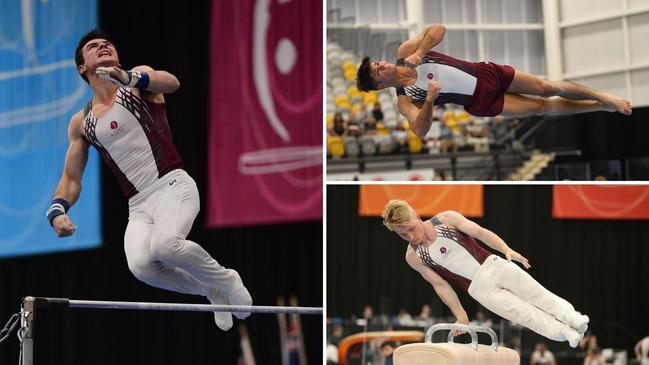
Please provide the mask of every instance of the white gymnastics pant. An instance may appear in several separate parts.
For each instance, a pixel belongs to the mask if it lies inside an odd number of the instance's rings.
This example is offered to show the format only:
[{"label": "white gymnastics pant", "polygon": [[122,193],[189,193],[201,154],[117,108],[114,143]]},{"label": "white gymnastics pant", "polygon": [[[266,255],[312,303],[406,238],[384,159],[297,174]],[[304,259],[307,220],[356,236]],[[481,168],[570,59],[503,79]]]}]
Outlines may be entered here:
[{"label": "white gymnastics pant", "polygon": [[200,208],[199,196],[195,181],[183,170],[174,170],[161,178],[151,187],[129,200],[129,222],[125,233],[124,246],[129,269],[139,280],[156,287],[182,293],[206,296],[214,288],[223,289],[225,296],[242,285],[235,271],[223,267],[214,259],[197,243],[185,239]]},{"label": "white gymnastics pant", "polygon": [[547,290],[519,266],[496,255],[490,255],[482,265],[469,287],[468,291],[471,296],[489,310],[504,318],[528,328],[550,339],[557,341],[566,341],[565,331],[575,331],[570,329],[568,318],[575,315],[575,309],[570,303]]}]

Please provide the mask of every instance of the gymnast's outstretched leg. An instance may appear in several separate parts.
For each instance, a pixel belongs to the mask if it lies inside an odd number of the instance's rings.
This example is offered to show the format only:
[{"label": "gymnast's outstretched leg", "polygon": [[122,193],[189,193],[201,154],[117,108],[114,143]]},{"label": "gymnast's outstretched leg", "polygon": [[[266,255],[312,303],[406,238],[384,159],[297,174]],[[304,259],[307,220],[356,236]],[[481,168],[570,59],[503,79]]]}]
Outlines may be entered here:
[{"label": "gymnast's outstretched leg", "polygon": [[502,317],[529,328],[546,337],[558,341],[568,341],[571,347],[576,347],[587,327],[588,317],[578,313],[570,303],[548,291],[514,263],[505,260],[492,254],[485,262],[469,288],[469,294],[488,309]]},{"label": "gymnast's outstretched leg", "polygon": [[[182,170],[167,179],[155,199],[151,199],[149,211],[153,222],[150,227],[143,229],[141,224],[129,224],[131,231],[127,231],[126,245],[130,246],[129,242],[135,241],[146,248],[127,249],[127,256],[130,251],[133,257],[128,262],[149,262],[148,270],[140,270],[139,277],[145,277],[144,281],[156,286],[186,293],[205,295],[214,304],[252,305],[252,299],[236,270],[224,268],[198,244],[186,239],[199,209],[198,191],[192,178]],[[232,325],[231,314],[227,312],[215,312],[215,320],[220,329],[228,330]],[[143,245],[141,241],[145,235],[138,231],[149,232],[148,245]],[[240,319],[246,318],[250,313],[234,313]]]},{"label": "gymnast's outstretched leg", "polygon": [[632,111],[630,102],[624,98],[597,90],[591,89],[579,84],[567,81],[550,81],[541,79],[524,71],[516,70],[512,81],[506,93],[521,94],[530,94],[545,97],[559,96],[565,99],[576,100],[586,100],[595,101],[601,105],[603,109],[612,112],[617,111],[626,115],[630,115]]}]

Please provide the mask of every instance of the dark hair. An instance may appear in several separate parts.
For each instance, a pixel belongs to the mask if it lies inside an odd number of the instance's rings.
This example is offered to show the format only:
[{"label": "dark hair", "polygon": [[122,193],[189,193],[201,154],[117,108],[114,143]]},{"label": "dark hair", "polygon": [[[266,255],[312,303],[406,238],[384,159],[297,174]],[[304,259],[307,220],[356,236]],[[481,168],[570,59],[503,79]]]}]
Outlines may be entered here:
[{"label": "dark hair", "polygon": [[372,78],[371,73],[370,65],[371,63],[370,58],[371,57],[367,56],[362,59],[362,61],[357,73],[357,90],[365,92],[372,90],[378,90],[378,85],[377,81]]},{"label": "dark hair", "polygon": [[344,120],[341,113],[340,112],[336,112],[334,115],[334,119],[333,120],[334,124],[338,122],[340,122],[344,123]]},{"label": "dark hair", "polygon": [[[85,61],[83,55],[82,50],[85,44],[94,39],[104,39],[110,43],[114,46],[116,45],[112,40],[108,33],[107,33],[102,29],[98,28],[94,28],[81,37],[75,50],[75,60],[76,66],[82,65]],[[88,83],[88,79],[85,75],[81,74],[79,75]]]},{"label": "dark hair", "polygon": [[396,349],[397,347],[396,343],[393,341],[386,341],[382,343],[380,347],[382,350],[385,347],[389,346]]}]

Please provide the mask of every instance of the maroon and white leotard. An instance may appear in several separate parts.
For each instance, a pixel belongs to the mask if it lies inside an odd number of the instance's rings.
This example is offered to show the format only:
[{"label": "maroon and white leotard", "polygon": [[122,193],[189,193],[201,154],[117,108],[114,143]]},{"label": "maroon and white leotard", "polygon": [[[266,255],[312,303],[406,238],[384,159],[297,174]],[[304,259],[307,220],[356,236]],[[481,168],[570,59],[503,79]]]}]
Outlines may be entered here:
[{"label": "maroon and white leotard", "polygon": [[435,218],[431,218],[431,222],[437,234],[435,241],[428,247],[421,245],[411,245],[422,262],[424,264],[432,269],[447,281],[455,284],[467,291],[473,279],[484,262],[492,254],[479,245],[474,238],[452,227],[442,224]]},{"label": "maroon and white leotard", "polygon": [[83,129],[85,138],[96,148],[117,179],[126,197],[130,198],[150,186],[160,178],[170,171],[183,168],[183,163],[173,143],[173,139],[167,121],[165,104],[147,101],[133,93],[131,89],[120,87],[117,92],[113,106],[99,119],[91,110],[90,101],[84,111]]},{"label": "maroon and white leotard", "polygon": [[[515,74],[515,69],[507,65],[501,65],[489,62],[469,62],[461,60],[436,52],[430,51],[423,57],[421,62],[414,67],[417,72],[417,79],[415,84],[397,88],[397,95],[403,95],[408,96],[418,101],[424,101],[428,92],[428,80],[434,80],[439,82],[441,87],[438,98],[433,103],[437,105],[452,103],[464,106],[466,111],[476,116],[496,116],[503,112],[505,94],[511,84]],[[397,66],[405,66],[405,59],[397,59]]]}]

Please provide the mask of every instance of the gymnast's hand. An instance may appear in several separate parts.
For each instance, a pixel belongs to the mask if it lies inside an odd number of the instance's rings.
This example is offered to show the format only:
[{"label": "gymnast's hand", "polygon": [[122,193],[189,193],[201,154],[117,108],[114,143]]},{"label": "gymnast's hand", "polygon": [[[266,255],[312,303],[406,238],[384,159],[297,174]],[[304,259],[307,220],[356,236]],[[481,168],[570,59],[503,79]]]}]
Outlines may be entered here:
[{"label": "gymnast's hand", "polygon": [[[469,325],[469,319],[466,317],[462,318],[458,318],[455,324]],[[466,331],[461,330],[457,329],[459,330],[452,330],[452,335],[455,336],[457,336],[466,333]]]},{"label": "gymnast's hand", "polygon": [[62,214],[55,217],[52,222],[52,225],[58,237],[64,237],[71,236],[76,230],[76,226],[72,222],[70,218],[67,214]]},{"label": "gymnast's hand", "polygon": [[108,67],[97,67],[96,73],[100,78],[111,82],[117,86],[126,86],[131,82],[131,77],[128,72],[121,69],[115,66]]},{"label": "gymnast's hand", "polygon": [[416,52],[411,55],[405,58],[404,61],[407,67],[413,67],[413,68],[420,64],[422,57],[418,52]]},{"label": "gymnast's hand", "polygon": [[429,80],[428,83],[428,93],[426,97],[426,101],[429,102],[434,102],[434,101],[439,95],[440,89],[441,91],[441,86],[439,82],[433,80]]},{"label": "gymnast's hand", "polygon": [[520,262],[526,269],[528,269],[532,266],[528,263],[528,259],[527,259],[515,251],[511,249],[508,249],[505,253],[507,260],[511,262],[512,260]]}]

